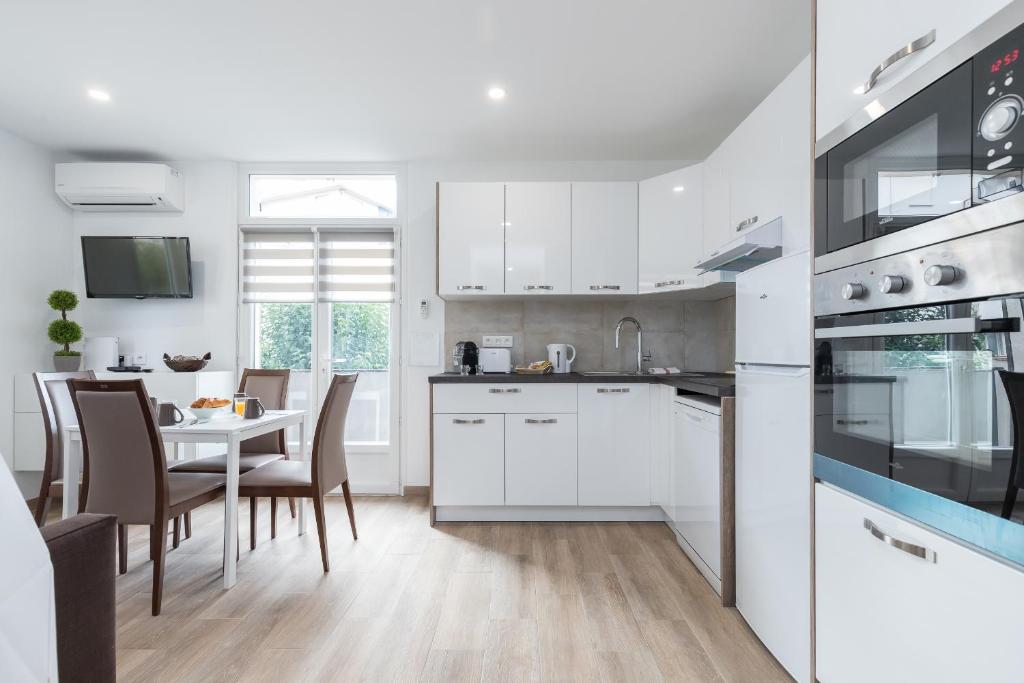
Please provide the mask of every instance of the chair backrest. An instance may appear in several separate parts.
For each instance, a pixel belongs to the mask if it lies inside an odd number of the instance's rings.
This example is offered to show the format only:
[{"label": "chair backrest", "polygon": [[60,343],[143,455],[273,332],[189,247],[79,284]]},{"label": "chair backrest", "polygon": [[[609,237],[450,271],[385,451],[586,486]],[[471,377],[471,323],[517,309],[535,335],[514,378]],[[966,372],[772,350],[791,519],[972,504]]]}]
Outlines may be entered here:
[{"label": "chair backrest", "polygon": [[[267,410],[281,410],[287,408],[287,398],[290,369],[257,369],[245,368],[239,383],[239,391],[258,398]],[[285,430],[278,431],[244,440],[240,445],[240,453],[287,453]]]},{"label": "chair backrest", "polygon": [[344,442],[347,413],[356,384],[358,373],[334,375],[319,415],[312,450],[312,469],[313,485],[322,495],[338,486],[348,479]]},{"label": "chair backrest", "polygon": [[117,515],[119,524],[153,524],[168,504],[168,486],[165,456],[156,421],[142,380],[71,380],[67,382],[82,434],[84,461],[83,485],[85,500],[84,511]]},{"label": "chair backrest", "polygon": [[1010,475],[1012,479],[1009,483],[1019,488],[1024,488],[1024,435],[1024,373],[999,370],[998,373],[1005,389],[1010,407],[1014,438],[1013,443]]},{"label": "chair backrest", "polygon": [[92,370],[75,372],[32,373],[40,404],[45,436],[45,460],[43,476],[49,476],[50,482],[60,479],[63,473],[63,444],[64,430],[69,426],[77,423],[77,418],[67,384],[67,379],[96,379]]}]

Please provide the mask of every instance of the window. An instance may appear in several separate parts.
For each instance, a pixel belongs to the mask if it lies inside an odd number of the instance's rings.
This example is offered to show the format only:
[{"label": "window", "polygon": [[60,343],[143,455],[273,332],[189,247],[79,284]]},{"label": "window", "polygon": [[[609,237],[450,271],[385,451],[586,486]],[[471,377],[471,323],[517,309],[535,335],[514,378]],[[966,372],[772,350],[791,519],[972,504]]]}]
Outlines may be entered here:
[{"label": "window", "polygon": [[248,178],[249,218],[299,219],[340,218],[389,219],[397,216],[397,181],[395,175],[379,174],[347,175],[317,174],[250,174]]}]

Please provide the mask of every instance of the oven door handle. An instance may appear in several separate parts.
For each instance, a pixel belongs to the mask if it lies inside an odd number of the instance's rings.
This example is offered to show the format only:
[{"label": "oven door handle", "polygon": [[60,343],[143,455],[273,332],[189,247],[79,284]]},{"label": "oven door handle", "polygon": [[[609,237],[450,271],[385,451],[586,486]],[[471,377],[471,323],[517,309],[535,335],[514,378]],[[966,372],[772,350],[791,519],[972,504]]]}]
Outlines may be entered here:
[{"label": "oven door handle", "polygon": [[982,319],[971,317],[949,319],[908,322],[872,324],[855,326],[820,328],[815,329],[815,339],[903,336],[946,334],[972,334],[982,332],[1018,332],[1020,325],[1019,318]]},{"label": "oven door handle", "polygon": [[903,59],[931,45],[936,40],[936,31],[933,29],[924,35],[903,46],[889,56],[874,68],[867,81],[858,90],[858,94],[865,94],[873,89],[882,73]]}]

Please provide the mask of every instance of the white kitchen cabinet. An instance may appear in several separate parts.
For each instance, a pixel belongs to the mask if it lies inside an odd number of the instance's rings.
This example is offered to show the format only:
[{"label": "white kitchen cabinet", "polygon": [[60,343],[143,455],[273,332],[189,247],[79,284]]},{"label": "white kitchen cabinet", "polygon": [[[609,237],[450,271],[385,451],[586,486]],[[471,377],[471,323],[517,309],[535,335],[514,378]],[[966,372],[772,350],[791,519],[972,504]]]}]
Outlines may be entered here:
[{"label": "white kitchen cabinet", "polygon": [[453,383],[439,384],[434,387],[434,411],[440,413],[468,413],[472,412],[513,413],[539,412],[554,413],[575,413],[577,404],[576,387],[572,384],[481,382],[483,383],[457,384]]},{"label": "white kitchen cabinet", "polygon": [[578,504],[585,506],[648,506],[651,502],[650,477],[650,411],[649,385],[640,383],[618,384],[585,384],[578,384]]},{"label": "white kitchen cabinet", "polygon": [[[1020,681],[1024,670],[1024,622],[1020,618],[1024,585],[1024,571],[980,554],[925,527],[823,484],[815,484],[816,674],[821,683],[929,681],[974,681],[1001,682]],[[878,533],[928,549],[935,557],[921,558],[892,546],[872,533],[867,525],[873,525]]]},{"label": "white kitchen cabinet", "polygon": [[438,185],[438,294],[465,296],[502,294],[505,290],[505,250],[504,183],[451,183],[445,182]]},{"label": "white kitchen cabinet", "polygon": [[[819,140],[861,109],[943,51],[1009,3],[1009,0],[902,0],[898,2],[883,0],[864,0],[857,2],[842,0],[819,0],[817,4],[816,119],[816,136]],[[861,89],[877,66],[895,52],[933,30],[936,38],[932,44],[901,60],[882,72],[873,88],[864,94]]]},{"label": "white kitchen cabinet", "polygon": [[572,293],[588,295],[615,294],[637,294],[638,219],[637,215],[638,187],[636,182],[572,182]]},{"label": "white kitchen cabinet", "polygon": [[665,385],[654,384],[650,388],[651,442],[651,504],[660,507],[665,515],[666,521],[670,520],[672,499],[671,494],[671,485],[673,446],[673,433],[672,416],[675,388]]},{"label": "white kitchen cabinet", "polygon": [[770,95],[730,134],[732,155],[729,168],[729,179],[730,195],[728,236],[730,240],[742,233],[765,224],[781,216],[782,211],[781,200],[780,158],[784,155],[781,144],[782,130],[787,124],[786,117],[790,112],[786,103],[778,102]]},{"label": "white kitchen cabinet", "polygon": [[720,442],[720,415],[713,412],[714,408],[695,399],[677,399],[673,408],[672,504],[670,518],[673,527],[696,554],[695,563],[702,572],[710,571],[709,581],[721,583],[721,485]]},{"label": "white kitchen cabinet", "polygon": [[510,414],[505,416],[505,505],[572,506],[577,505],[577,415],[552,413],[548,414]]},{"label": "white kitchen cabinet", "polygon": [[468,506],[500,506],[504,504],[504,416],[493,414],[434,414],[433,421],[434,454],[433,505]]},{"label": "white kitchen cabinet", "polygon": [[663,292],[700,287],[700,272],[693,266],[703,252],[703,170],[700,163],[639,182],[639,293]]},{"label": "white kitchen cabinet", "polygon": [[571,185],[567,182],[523,182],[505,184],[505,242],[506,292],[510,294],[569,294],[571,290]]},{"label": "white kitchen cabinet", "polygon": [[733,162],[732,153],[734,139],[730,137],[711,153],[702,165],[703,187],[703,195],[702,256],[698,260],[716,255],[718,249],[734,238],[730,228],[730,193],[729,176],[730,166]]}]

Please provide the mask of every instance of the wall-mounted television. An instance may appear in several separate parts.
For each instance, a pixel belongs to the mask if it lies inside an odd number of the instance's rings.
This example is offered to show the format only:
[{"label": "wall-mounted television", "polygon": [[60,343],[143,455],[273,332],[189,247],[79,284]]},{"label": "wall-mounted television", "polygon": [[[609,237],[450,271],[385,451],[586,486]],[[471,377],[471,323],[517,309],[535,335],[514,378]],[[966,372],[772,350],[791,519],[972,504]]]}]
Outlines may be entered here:
[{"label": "wall-mounted television", "polygon": [[85,236],[81,237],[87,298],[193,298],[189,237],[140,237]]}]

